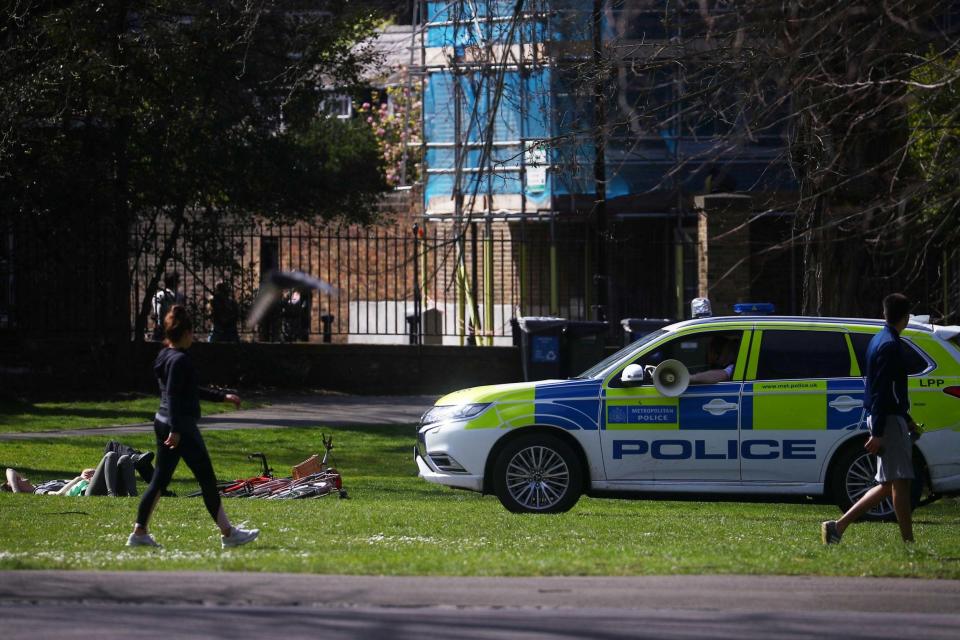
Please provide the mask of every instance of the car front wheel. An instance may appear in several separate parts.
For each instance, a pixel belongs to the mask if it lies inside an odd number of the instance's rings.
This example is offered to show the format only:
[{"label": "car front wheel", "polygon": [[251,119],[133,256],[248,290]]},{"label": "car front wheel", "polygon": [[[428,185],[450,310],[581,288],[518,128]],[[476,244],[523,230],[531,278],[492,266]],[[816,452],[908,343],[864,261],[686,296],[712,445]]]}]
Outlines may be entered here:
[{"label": "car front wheel", "polygon": [[506,445],[500,452],[494,464],[494,491],[505,508],[516,513],[555,513],[569,511],[579,499],[582,488],[582,469],[578,457],[570,446],[558,438],[547,434],[532,434],[521,437]]}]

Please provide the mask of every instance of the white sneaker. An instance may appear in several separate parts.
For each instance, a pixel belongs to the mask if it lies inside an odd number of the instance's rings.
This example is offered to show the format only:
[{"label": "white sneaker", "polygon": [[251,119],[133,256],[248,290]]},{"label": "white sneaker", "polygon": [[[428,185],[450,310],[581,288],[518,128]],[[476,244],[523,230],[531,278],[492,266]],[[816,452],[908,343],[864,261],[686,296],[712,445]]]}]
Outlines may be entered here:
[{"label": "white sneaker", "polygon": [[151,534],[147,533],[141,534],[131,533],[128,538],[126,545],[131,547],[135,546],[162,547],[156,541]]},{"label": "white sneaker", "polygon": [[259,529],[245,529],[237,527],[232,527],[229,535],[225,536],[221,535],[221,542],[224,549],[243,545],[253,541],[259,536]]}]

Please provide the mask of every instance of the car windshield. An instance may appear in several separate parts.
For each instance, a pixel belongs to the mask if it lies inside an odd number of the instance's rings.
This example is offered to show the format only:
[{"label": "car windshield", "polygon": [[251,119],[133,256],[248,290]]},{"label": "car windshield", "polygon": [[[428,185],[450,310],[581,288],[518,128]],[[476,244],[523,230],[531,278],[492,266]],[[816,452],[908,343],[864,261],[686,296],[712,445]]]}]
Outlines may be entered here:
[{"label": "car windshield", "polygon": [[586,371],[575,377],[583,379],[590,378],[602,377],[610,367],[624,359],[637,353],[641,348],[665,334],[670,333],[665,329],[659,329],[641,337],[610,356],[601,361]]}]

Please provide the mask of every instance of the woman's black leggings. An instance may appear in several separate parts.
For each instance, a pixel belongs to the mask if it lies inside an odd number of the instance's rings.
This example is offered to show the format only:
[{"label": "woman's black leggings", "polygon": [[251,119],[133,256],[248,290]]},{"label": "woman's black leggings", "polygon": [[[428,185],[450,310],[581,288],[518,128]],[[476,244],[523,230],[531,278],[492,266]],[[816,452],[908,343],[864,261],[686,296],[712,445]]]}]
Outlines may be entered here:
[{"label": "woman's black leggings", "polygon": [[169,434],[169,425],[156,420],[154,425],[157,443],[156,468],[149,486],[143,495],[138,508],[137,524],[146,527],[156,500],[167,487],[181,458],[185,461],[199,483],[205,505],[211,516],[216,520],[221,504],[221,500],[211,460],[200,432],[194,428],[181,433],[180,442],[174,450],[163,444]]}]

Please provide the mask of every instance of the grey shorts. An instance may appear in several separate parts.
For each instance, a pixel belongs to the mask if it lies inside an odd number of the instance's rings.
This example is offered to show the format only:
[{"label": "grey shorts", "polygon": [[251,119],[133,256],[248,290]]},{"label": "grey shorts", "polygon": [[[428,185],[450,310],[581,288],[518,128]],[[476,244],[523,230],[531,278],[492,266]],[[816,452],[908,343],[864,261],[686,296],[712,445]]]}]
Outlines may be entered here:
[{"label": "grey shorts", "polygon": [[[876,481],[882,483],[900,479],[914,479],[914,474],[912,460],[912,443],[906,421],[902,416],[888,416],[884,431],[882,448],[878,456]],[[872,417],[868,417],[868,426],[872,426]]]}]

